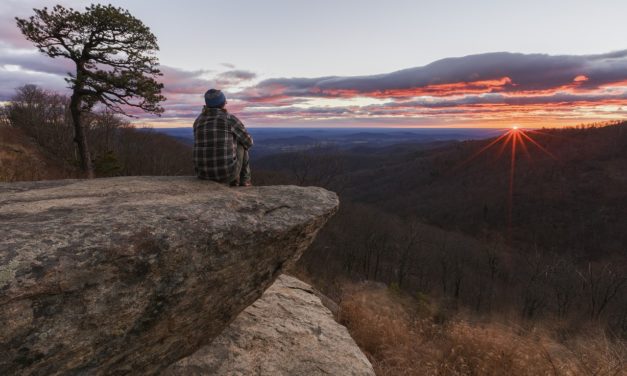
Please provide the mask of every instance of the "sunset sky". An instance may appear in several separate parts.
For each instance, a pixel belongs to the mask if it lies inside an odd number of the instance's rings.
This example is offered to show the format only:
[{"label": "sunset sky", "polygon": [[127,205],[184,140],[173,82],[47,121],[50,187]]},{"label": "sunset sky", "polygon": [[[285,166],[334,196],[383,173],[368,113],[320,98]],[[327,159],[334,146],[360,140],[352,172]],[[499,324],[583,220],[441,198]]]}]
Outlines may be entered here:
[{"label": "sunset sky", "polygon": [[[460,1],[303,1],[297,0],[275,1],[167,1],[130,0],[110,2],[127,9],[151,28],[159,40],[166,110],[161,118],[138,113],[138,124],[164,127],[190,126],[203,104],[202,93],[213,86],[226,91],[230,109],[250,126],[376,126],[385,127],[440,126],[450,127],[557,126],[627,118],[627,5],[626,0]],[[30,82],[51,90],[68,92],[62,77],[73,68],[67,61],[51,59],[38,52],[20,34],[12,18],[31,16],[33,7],[54,6],[55,1],[3,0],[0,4],[0,102],[10,99],[16,87]],[[57,3],[81,9],[93,1],[61,1]]]}]

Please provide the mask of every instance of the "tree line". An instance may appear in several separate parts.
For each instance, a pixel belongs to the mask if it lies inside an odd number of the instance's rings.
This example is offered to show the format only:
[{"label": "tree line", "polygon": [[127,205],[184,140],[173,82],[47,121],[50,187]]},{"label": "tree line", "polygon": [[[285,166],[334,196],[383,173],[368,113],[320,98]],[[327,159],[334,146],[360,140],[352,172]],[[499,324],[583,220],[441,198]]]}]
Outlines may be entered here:
[{"label": "tree line", "polygon": [[574,255],[546,252],[538,247],[512,248],[502,236],[485,234],[476,238],[428,225],[416,219],[401,218],[370,205],[356,204],[344,201],[338,213],[331,220],[299,262],[298,266],[323,286],[330,288],[343,279],[378,281],[407,292],[419,299],[435,299],[446,309],[454,310],[465,309],[481,314],[512,314],[528,320],[556,319],[568,323],[573,330],[585,323],[599,323],[607,326],[615,336],[627,338],[627,280],[625,259],[619,257],[583,262]]},{"label": "tree line", "polygon": [[[90,156],[95,176],[101,177],[131,175],[193,175],[192,153],[189,146],[168,136],[149,129],[138,129],[121,117],[106,109],[99,111],[85,111],[82,116],[85,137],[90,146]],[[22,131],[58,160],[63,162],[70,170],[81,171],[81,153],[74,140],[75,132],[70,107],[71,97],[48,91],[33,85],[26,85],[17,89],[15,95],[2,110],[1,115],[4,124]]]}]

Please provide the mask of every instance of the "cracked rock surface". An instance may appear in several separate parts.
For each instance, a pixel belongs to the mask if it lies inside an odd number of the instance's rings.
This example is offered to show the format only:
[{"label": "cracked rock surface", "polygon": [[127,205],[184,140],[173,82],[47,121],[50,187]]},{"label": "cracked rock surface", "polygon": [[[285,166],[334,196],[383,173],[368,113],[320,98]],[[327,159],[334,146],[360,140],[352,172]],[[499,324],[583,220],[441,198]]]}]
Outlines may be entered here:
[{"label": "cracked rock surface", "polygon": [[167,376],[198,376],[202,375],[231,376],[258,375],[262,376],[323,375],[352,375],[375,376],[372,366],[350,336],[346,328],[334,321],[330,311],[323,305],[310,286],[292,276],[282,275],[276,281],[256,302],[247,308],[209,345],[205,346],[189,357],[183,359],[169,367],[162,375]]},{"label": "cracked rock surface", "polygon": [[55,374],[156,374],[178,360],[192,354],[215,338],[241,311],[258,299],[287,265],[297,260],[338,206],[337,195],[320,188],[286,186],[233,188],[189,177],[126,177],[90,180],[72,180],[0,184],[0,374],[50,375]]}]

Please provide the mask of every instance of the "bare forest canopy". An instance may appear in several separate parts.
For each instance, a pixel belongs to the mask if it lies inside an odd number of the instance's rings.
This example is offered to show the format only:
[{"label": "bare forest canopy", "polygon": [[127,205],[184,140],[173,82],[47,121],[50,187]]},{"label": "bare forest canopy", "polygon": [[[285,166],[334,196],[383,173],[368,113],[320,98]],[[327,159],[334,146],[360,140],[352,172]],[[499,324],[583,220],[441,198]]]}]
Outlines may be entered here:
[{"label": "bare forest canopy", "polygon": [[571,323],[574,329],[583,322],[603,322],[615,335],[627,336],[627,266],[626,261],[627,229],[627,122],[562,129],[545,129],[529,135],[547,152],[529,143],[526,152],[517,153],[513,185],[510,189],[512,149],[497,147],[477,156],[477,152],[495,140],[452,142],[442,145],[417,144],[378,149],[357,148],[346,151],[325,148],[265,157],[257,161],[255,169],[268,171],[269,181],[293,182],[304,185],[320,185],[339,192],[342,204],[339,212],[322,232],[300,263],[305,272],[332,290],[342,278],[380,281],[397,287],[415,296],[437,298],[454,309],[469,309],[479,314],[512,314],[528,319],[558,319]]}]

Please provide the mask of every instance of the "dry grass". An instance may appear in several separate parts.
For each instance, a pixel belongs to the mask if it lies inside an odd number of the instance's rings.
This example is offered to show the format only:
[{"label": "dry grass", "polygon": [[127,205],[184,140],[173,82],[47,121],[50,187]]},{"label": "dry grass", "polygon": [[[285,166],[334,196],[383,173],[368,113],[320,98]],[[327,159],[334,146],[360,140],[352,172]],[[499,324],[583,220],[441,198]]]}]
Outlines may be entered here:
[{"label": "dry grass", "polygon": [[370,359],[378,375],[582,375],[625,375],[627,351],[624,344],[609,341],[600,331],[591,331],[579,337],[562,342],[555,340],[548,329],[523,329],[518,326],[494,323],[473,323],[458,316],[441,323],[436,307],[399,294],[379,285],[364,284],[350,286],[345,289],[341,305],[340,319],[349,329],[354,339]]},{"label": "dry grass", "polygon": [[7,127],[0,127],[0,182],[43,180],[58,179],[77,177],[77,172],[73,169],[67,166],[45,154],[37,144],[26,136],[18,129]]}]

